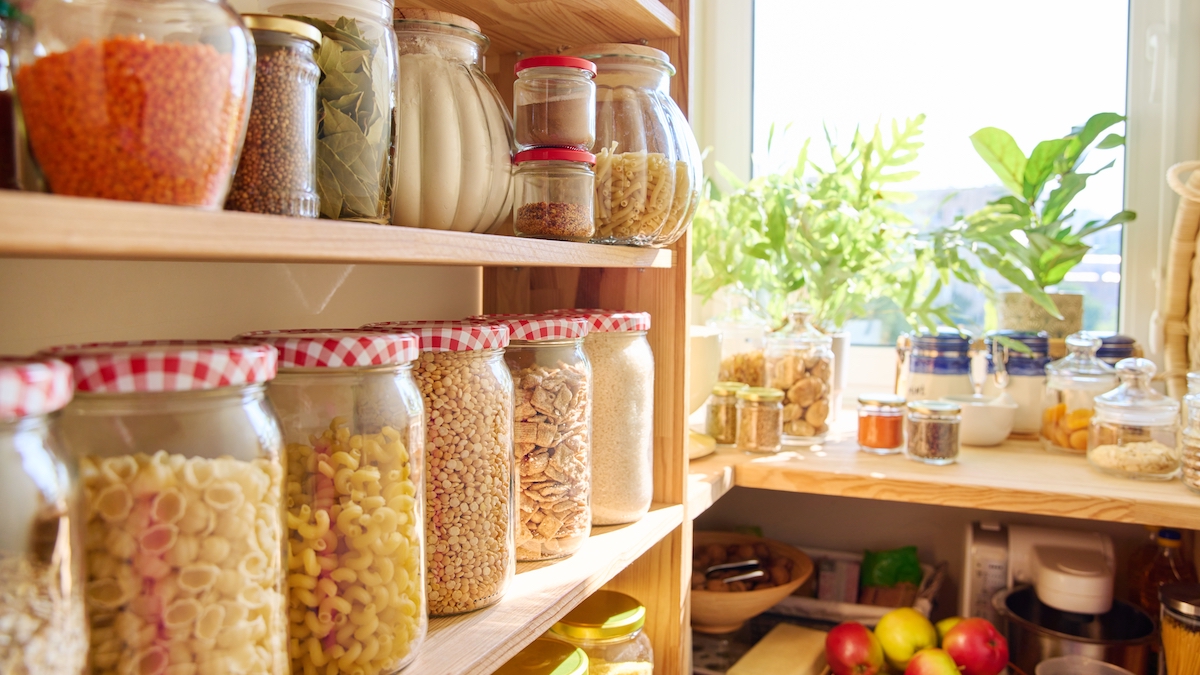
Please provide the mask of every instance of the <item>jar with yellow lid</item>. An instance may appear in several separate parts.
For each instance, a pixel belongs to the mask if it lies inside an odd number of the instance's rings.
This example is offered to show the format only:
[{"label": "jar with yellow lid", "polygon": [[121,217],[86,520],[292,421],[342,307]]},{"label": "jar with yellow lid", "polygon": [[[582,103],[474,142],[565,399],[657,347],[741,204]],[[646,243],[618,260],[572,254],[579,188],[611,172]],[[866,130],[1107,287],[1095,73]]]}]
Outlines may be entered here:
[{"label": "jar with yellow lid", "polygon": [[551,628],[550,634],[568,644],[582,649],[587,655],[590,675],[651,675],[654,669],[653,651],[649,638],[642,630],[646,620],[646,609],[637,599],[622,593],[602,590],[593,594]]},{"label": "jar with yellow lid", "polygon": [[778,389],[763,387],[748,387],[737,392],[737,445],[744,450],[757,453],[774,453],[782,450],[784,392]]},{"label": "jar with yellow lid", "polygon": [[589,675],[589,658],[583,650],[551,637],[544,636],[538,638],[497,670],[495,675]]},{"label": "jar with yellow lid", "polygon": [[739,382],[717,382],[712,389],[712,395],[708,403],[706,423],[706,433],[714,438],[718,444],[729,445],[734,444],[737,439],[737,421],[736,417],[737,401],[736,394],[741,390],[748,388],[747,384]]}]

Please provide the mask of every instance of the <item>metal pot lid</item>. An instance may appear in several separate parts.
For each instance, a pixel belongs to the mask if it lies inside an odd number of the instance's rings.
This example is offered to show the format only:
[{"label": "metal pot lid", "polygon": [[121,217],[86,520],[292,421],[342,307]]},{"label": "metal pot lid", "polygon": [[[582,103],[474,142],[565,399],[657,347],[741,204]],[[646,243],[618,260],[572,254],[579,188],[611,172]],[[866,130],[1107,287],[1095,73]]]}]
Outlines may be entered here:
[{"label": "metal pot lid", "polygon": [[1200,617],[1200,584],[1190,583],[1172,583],[1163,585],[1159,590],[1159,597],[1162,604],[1174,612],[1185,616]]},{"label": "metal pot lid", "polygon": [[1129,603],[1115,599],[1111,611],[1098,615],[1089,615],[1066,612],[1052,608],[1039,601],[1032,586],[1020,586],[1013,589],[1000,591],[993,599],[993,607],[1013,625],[1019,626],[1023,630],[1037,635],[1063,639],[1076,643],[1106,645],[1127,645],[1150,644],[1156,641],[1154,622],[1145,612]]}]

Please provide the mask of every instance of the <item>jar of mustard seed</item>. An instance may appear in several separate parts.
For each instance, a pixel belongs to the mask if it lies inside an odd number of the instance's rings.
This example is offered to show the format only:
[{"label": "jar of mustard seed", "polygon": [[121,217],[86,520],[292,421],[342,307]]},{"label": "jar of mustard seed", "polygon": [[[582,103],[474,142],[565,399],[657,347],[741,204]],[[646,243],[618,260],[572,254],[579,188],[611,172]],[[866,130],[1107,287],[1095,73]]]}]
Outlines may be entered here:
[{"label": "jar of mustard seed", "polygon": [[593,198],[595,156],[588,152],[561,148],[537,148],[518,153],[515,158],[514,232],[519,236],[586,242],[592,236],[594,229]]},{"label": "jar of mustard seed", "polygon": [[782,449],[783,422],[783,406],[784,392],[778,389],[763,387],[748,387],[737,392],[737,445],[743,450],[754,453],[776,453]]},{"label": "jar of mustard seed", "polygon": [[915,461],[936,465],[946,465],[956,462],[960,451],[959,432],[961,421],[961,405],[952,402],[924,400],[908,402],[908,409],[906,457]]},{"label": "jar of mustard seed", "polygon": [[712,395],[708,404],[706,424],[706,433],[714,438],[718,444],[731,445],[737,442],[737,392],[749,388],[747,384],[739,382],[718,382],[713,386]]}]

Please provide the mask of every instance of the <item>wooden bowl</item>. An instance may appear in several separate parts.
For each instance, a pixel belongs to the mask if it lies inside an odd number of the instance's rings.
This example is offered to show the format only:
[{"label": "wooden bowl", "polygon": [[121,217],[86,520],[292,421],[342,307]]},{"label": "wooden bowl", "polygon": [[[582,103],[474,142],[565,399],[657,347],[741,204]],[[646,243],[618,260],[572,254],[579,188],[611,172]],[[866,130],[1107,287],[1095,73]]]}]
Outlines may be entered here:
[{"label": "wooden bowl", "polygon": [[701,590],[691,590],[691,624],[693,629],[700,632],[717,634],[733,632],[738,629],[749,619],[767,610],[795,591],[812,576],[814,569],[812,561],[806,554],[794,548],[773,540],[736,533],[695,531],[693,535],[693,547],[698,548],[711,544],[729,545],[766,543],[774,555],[793,560],[792,579],[785,585],[765,589],[737,592],[716,592]]}]

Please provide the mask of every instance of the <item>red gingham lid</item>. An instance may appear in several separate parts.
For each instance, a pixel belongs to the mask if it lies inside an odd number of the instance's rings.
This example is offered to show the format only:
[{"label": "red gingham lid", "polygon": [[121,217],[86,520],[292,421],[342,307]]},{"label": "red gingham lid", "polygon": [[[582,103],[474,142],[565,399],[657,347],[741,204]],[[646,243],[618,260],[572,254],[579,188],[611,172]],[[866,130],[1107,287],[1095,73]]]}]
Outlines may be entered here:
[{"label": "red gingham lid", "polygon": [[73,392],[71,367],[60,360],[10,356],[0,356],[0,419],[9,420],[29,416],[46,414],[59,410],[71,400]]},{"label": "red gingham lid", "polygon": [[381,322],[364,325],[361,330],[374,331],[392,331],[401,330],[415,334],[419,338],[421,351],[454,352],[506,348],[509,343],[508,329],[502,325],[490,325],[467,321],[412,321],[410,322]]},{"label": "red gingham lid", "polygon": [[268,344],[279,350],[279,368],[346,368],[405,364],[413,361],[419,356],[419,341],[416,335],[406,332],[393,333],[352,329],[296,329],[290,330],[247,332],[236,337],[238,341]]},{"label": "red gingham lid", "polygon": [[645,312],[630,312],[600,309],[559,309],[548,312],[548,314],[572,316],[584,318],[589,322],[590,332],[618,332],[645,331],[649,330],[651,322],[650,314]]},{"label": "red gingham lid", "polygon": [[277,351],[268,345],[257,345],[220,341],[190,340],[163,340],[159,341],[135,341],[56,346],[42,352],[64,361],[73,368],[76,391],[98,393],[167,392],[204,390],[266,382],[276,375]]},{"label": "red gingham lid", "polygon": [[514,67],[514,73],[519,73],[525,69],[541,67],[562,67],[575,68],[587,72],[594,77],[597,70],[594,62],[578,57],[558,55],[546,55],[525,58],[518,61]]},{"label": "red gingham lid", "polygon": [[543,314],[498,314],[472,317],[469,321],[507,326],[512,341],[537,341],[584,338],[588,332],[588,322],[581,318]]}]

